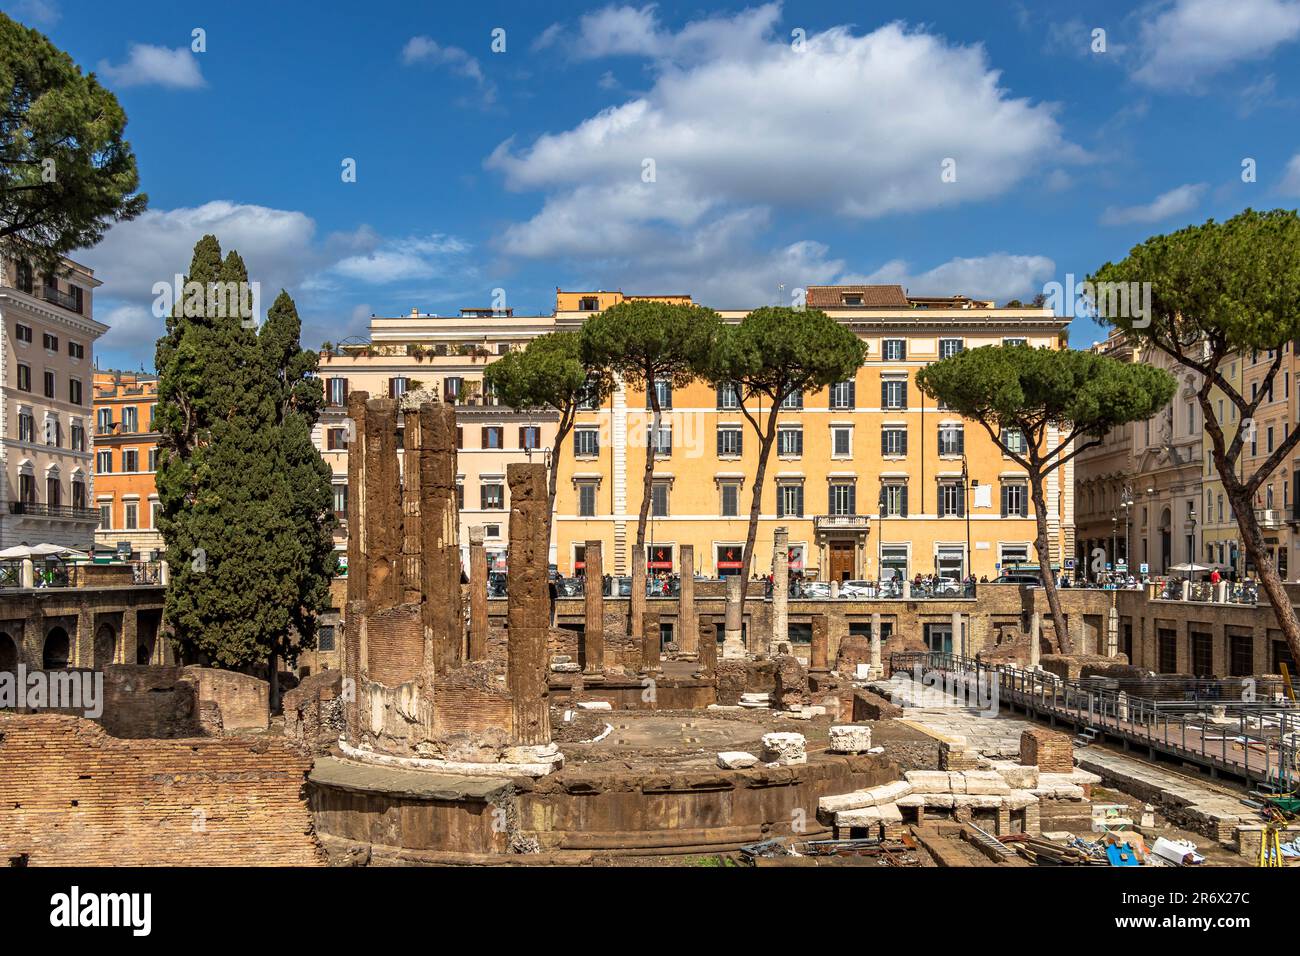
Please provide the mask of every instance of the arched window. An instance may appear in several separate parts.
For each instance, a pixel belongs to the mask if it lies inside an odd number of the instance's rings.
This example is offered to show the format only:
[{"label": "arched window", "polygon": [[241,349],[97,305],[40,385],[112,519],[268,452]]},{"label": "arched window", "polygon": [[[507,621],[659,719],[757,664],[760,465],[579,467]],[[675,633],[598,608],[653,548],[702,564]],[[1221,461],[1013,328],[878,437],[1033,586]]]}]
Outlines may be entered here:
[{"label": "arched window", "polygon": [[61,669],[67,668],[70,657],[70,645],[69,636],[66,630],[60,626],[56,626],[47,633],[43,651],[43,667],[48,670]]}]

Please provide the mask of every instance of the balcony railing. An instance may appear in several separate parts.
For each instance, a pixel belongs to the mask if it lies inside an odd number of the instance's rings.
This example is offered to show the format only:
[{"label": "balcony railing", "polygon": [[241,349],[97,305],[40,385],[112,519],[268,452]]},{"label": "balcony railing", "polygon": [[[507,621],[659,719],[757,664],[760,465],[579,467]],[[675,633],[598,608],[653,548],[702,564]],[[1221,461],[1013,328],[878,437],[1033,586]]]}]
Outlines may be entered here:
[{"label": "balcony railing", "polygon": [[25,501],[9,501],[10,514],[16,515],[67,518],[76,520],[99,521],[99,512],[95,509],[61,505],[51,505],[46,503]]},{"label": "balcony railing", "polygon": [[869,524],[869,517],[865,515],[816,515],[814,519],[815,531],[867,531]]},{"label": "balcony railing", "polygon": [[1255,515],[1261,529],[1266,530],[1277,530],[1281,529],[1284,523],[1284,514],[1281,510],[1273,509],[1256,509]]},{"label": "balcony railing", "polygon": [[72,312],[81,313],[77,298],[72,294],[53,287],[43,286],[39,292],[39,298]]}]

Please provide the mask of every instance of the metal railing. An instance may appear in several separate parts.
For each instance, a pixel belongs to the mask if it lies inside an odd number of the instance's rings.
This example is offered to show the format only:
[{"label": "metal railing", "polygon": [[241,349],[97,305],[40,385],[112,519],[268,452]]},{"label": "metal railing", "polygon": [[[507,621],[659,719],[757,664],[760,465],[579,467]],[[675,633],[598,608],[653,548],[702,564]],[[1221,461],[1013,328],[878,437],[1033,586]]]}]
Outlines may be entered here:
[{"label": "metal railing", "polygon": [[1140,745],[1253,780],[1287,784],[1300,778],[1300,735],[1300,710],[1287,699],[1259,699],[1258,693],[1217,700],[1160,700],[1131,695],[1124,691],[1100,687],[1090,680],[1064,680],[1049,672],[1026,670],[1009,665],[992,665],[950,654],[891,654],[891,670],[939,671],[962,680],[986,681],[997,688],[999,704],[1010,703],[1083,729],[1099,730]]},{"label": "metal railing", "polygon": [[94,509],[60,505],[55,505],[39,502],[15,500],[9,502],[9,509],[11,514],[18,515],[71,518],[81,520],[99,520],[99,512]]}]

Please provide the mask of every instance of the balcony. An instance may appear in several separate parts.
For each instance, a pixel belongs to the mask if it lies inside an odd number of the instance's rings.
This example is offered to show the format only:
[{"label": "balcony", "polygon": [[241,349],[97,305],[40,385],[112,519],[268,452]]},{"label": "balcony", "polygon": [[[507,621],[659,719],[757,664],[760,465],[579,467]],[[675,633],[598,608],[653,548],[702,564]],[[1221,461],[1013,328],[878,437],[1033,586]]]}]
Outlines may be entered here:
[{"label": "balcony", "polygon": [[80,314],[82,310],[76,297],[71,293],[62,291],[54,287],[42,286],[37,296],[45,301],[59,306],[66,310]]},{"label": "balcony", "polygon": [[52,505],[40,502],[22,501],[9,501],[9,512],[14,515],[19,515],[73,519],[98,522],[100,513],[95,509],[60,505]]},{"label": "balcony", "polygon": [[814,525],[816,532],[866,532],[869,527],[869,517],[865,515],[815,515],[814,520]]},{"label": "balcony", "polygon": [[1285,522],[1283,511],[1275,509],[1256,509],[1255,514],[1257,522],[1262,530],[1280,530]]}]

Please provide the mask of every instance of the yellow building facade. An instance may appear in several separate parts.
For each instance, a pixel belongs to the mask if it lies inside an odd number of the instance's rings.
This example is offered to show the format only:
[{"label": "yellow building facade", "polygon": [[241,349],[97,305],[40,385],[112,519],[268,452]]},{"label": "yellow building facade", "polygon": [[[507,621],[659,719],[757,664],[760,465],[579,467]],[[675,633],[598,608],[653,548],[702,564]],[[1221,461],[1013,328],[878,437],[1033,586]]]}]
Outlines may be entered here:
[{"label": "yellow building facade", "polygon": [[[1036,525],[1025,473],[977,423],[966,421],[922,395],[915,382],[919,368],[961,349],[1013,342],[1048,348],[1063,347],[1067,322],[1045,308],[1002,309],[963,297],[912,299],[898,286],[810,287],[806,301],[842,322],[867,343],[868,357],[853,379],[799,398],[779,413],[779,432],[765,478],[753,568],[759,574],[770,570],[775,528],[787,527],[791,566],[811,578],[840,581],[922,575],[994,577],[1010,567],[1036,563]],[[678,571],[681,545],[693,545],[697,573],[715,577],[739,571],[759,454],[757,438],[729,392],[698,382],[677,390],[659,386],[663,415],[657,440],[647,554],[650,571]],[[555,523],[555,560],[565,574],[582,568],[585,541],[601,540],[610,573],[630,574],[651,420],[644,391],[619,386],[600,408],[580,411],[571,441],[562,450]],[[1046,489],[1053,565],[1074,556],[1072,464],[1052,474]],[[622,293],[557,293],[556,329],[577,329],[588,316],[622,300]],[[744,311],[723,311],[723,321],[740,322]]]}]

